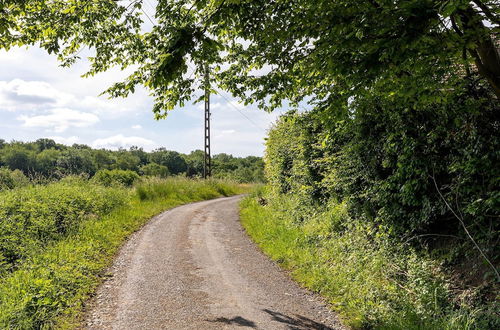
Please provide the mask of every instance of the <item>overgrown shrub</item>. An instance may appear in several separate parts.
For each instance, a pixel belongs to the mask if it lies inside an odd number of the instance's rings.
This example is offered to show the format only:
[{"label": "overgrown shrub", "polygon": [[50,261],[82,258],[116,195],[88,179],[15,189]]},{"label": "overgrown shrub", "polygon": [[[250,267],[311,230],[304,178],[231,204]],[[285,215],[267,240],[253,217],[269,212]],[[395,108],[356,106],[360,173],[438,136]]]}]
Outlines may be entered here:
[{"label": "overgrown shrub", "polygon": [[[432,104],[425,108],[415,109],[387,99],[374,98],[354,101],[352,106],[356,109],[355,115],[342,121],[332,121],[320,112],[312,112],[301,114],[291,113],[281,118],[269,134],[266,152],[266,174],[271,185],[277,194],[292,194],[301,198],[304,203],[317,201],[324,202],[330,199],[347,202],[350,214],[355,218],[361,217],[375,224],[383,224],[396,236],[408,238],[418,235],[436,234],[454,235],[468,239],[460,221],[462,220],[474,237],[482,243],[484,249],[489,249],[498,238],[500,222],[494,220],[500,216],[500,192],[499,188],[500,166],[500,125],[497,103],[483,95],[480,89],[474,91],[476,98],[471,98],[468,92],[457,92],[452,103]],[[367,111],[375,107],[380,111]],[[460,214],[461,220],[454,215]],[[433,236],[426,236],[428,241]]]},{"label": "overgrown shrub", "polygon": [[74,182],[64,181],[43,186],[34,186],[1,192],[0,197],[0,259],[4,263],[3,267],[13,268],[33,252],[39,251],[52,242],[61,239],[78,226],[84,220],[110,213],[116,206],[124,204],[127,195],[125,191],[117,188],[107,188],[92,184],[84,180],[73,179]]},{"label": "overgrown shrub", "polygon": [[25,186],[29,184],[29,179],[19,170],[9,170],[8,168],[0,167],[0,190],[14,189],[13,188]]},{"label": "overgrown shrub", "polygon": [[168,169],[168,167],[154,163],[150,163],[140,167],[139,171],[142,175],[149,176],[154,176],[158,177],[163,178],[167,177],[170,173]]},{"label": "overgrown shrub", "polygon": [[114,170],[102,170],[98,171],[92,179],[92,181],[107,186],[119,185],[128,186],[132,186],[137,179],[139,179],[139,175],[136,172],[128,170],[120,170],[116,169]]},{"label": "overgrown shrub", "polygon": [[[302,253],[318,253],[312,249],[327,244],[338,246],[345,240],[353,241],[333,250],[321,250],[329,256],[324,260],[316,260],[319,268],[331,258],[342,275],[356,282],[356,272],[361,273],[363,267],[356,264],[358,259],[371,265],[363,256],[367,254],[387,267],[398,268],[394,273],[371,270],[376,276],[369,281],[390,281],[381,290],[360,288],[357,297],[341,293],[339,304],[352,304],[352,311],[359,307],[360,326],[389,324],[399,328],[398,321],[406,325],[432,324],[432,318],[439,319],[443,327],[456,321],[463,326],[469,321],[477,328],[496,327],[492,320],[499,320],[499,307],[492,302],[497,298],[500,230],[500,166],[500,122],[498,102],[482,86],[470,86],[449,91],[445,101],[410,103],[379,91],[348,101],[349,115],[342,118],[332,115],[332,109],[318,109],[303,113],[291,112],[281,117],[270,131],[266,144],[265,167],[270,190],[263,199],[279,214],[278,218],[298,236],[306,234],[312,224],[336,228],[335,232],[306,238],[311,249]],[[317,277],[326,281],[332,275],[334,280],[329,285],[340,285],[338,289],[349,291],[355,285],[328,271]],[[406,311],[399,321],[378,307],[376,295],[386,303],[395,304],[386,310],[397,315],[399,309],[415,310],[415,314]],[[476,297],[462,308],[460,296]],[[335,255],[342,255],[347,261],[341,266]],[[409,297],[393,299],[384,295],[402,296],[406,292]],[[339,213],[339,204],[343,209],[341,219],[331,214]],[[479,326],[481,317],[485,319],[485,327]],[[386,246],[401,247],[394,252]],[[455,287],[455,291],[448,290],[447,285]],[[370,310],[378,316],[370,316]]]},{"label": "overgrown shrub", "polygon": [[499,327],[499,309],[495,302],[476,301],[472,299],[479,291],[471,288],[458,294],[456,284],[438,261],[422,254],[407,243],[391,240],[389,233],[373,226],[369,223],[349,218],[346,203],[333,203],[304,207],[300,200],[290,195],[274,196],[262,191],[258,196],[251,196],[243,201],[241,213],[242,222],[248,233],[262,248],[269,255],[292,273],[293,277],[303,285],[322,294],[336,311],[340,312],[345,322],[354,328],[369,329],[456,329],[494,329]]}]

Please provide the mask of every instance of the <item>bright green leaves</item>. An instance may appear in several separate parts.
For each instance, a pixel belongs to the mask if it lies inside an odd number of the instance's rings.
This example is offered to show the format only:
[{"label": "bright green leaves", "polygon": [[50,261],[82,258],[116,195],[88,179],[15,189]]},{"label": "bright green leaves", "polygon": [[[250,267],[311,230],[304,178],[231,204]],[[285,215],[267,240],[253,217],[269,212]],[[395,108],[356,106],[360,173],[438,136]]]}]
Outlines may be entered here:
[{"label": "bright green leaves", "polygon": [[[108,90],[112,97],[125,96],[134,91],[137,85],[144,85],[156,99],[154,110],[157,117],[165,116],[167,111],[190,100],[194,91],[202,87],[205,65],[212,66],[212,82],[229,91],[246,103],[255,102],[268,111],[281,106],[285,100],[295,105],[306,99],[313,105],[322,109],[343,109],[342,117],[348,114],[346,106],[338,106],[351,97],[386,96],[391,95],[404,102],[422,101],[424,105],[445,99],[440,91],[454,88],[465,81],[476,65],[486,81],[495,86],[495,70],[500,68],[499,60],[487,59],[490,35],[497,31],[498,7],[494,1],[474,1],[475,7],[468,1],[415,0],[409,1],[295,0],[287,1],[159,0],[154,16],[142,0],[128,2],[88,0],[49,1],[33,0],[21,2],[2,1],[0,9],[0,39],[4,48],[15,45],[40,43],[47,51],[57,53],[65,66],[76,62],[80,50],[87,46],[93,53],[89,75],[105,71],[114,66],[124,69],[133,67],[133,74],[124,82],[118,83]],[[144,32],[143,25],[148,10],[153,26]]]}]

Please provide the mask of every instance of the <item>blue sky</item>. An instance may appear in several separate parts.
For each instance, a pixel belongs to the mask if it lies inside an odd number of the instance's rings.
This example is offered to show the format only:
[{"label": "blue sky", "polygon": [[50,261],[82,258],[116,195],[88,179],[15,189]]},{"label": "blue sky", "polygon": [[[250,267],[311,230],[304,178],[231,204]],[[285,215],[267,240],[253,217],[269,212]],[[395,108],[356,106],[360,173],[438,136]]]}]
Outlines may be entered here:
[{"label": "blue sky", "polygon": [[[0,52],[0,138],[7,140],[33,141],[44,136],[65,144],[82,143],[98,148],[114,149],[136,145],[148,150],[163,147],[185,153],[203,148],[203,104],[189,105],[173,110],[166,119],[158,121],[154,120],[152,110],[152,99],[145,90],[139,90],[128,98],[108,100],[105,96],[97,96],[114,82],[122,79],[126,74],[115,70],[90,78],[81,78],[87,67],[85,60],[70,68],[61,68],[54,57],[37,48],[19,48]],[[238,156],[256,155],[260,157],[263,153],[266,131],[283,110],[270,114],[252,107],[244,107],[226,93],[222,96],[212,94],[212,153],[228,153]],[[235,107],[241,110],[250,120],[235,109]]]}]

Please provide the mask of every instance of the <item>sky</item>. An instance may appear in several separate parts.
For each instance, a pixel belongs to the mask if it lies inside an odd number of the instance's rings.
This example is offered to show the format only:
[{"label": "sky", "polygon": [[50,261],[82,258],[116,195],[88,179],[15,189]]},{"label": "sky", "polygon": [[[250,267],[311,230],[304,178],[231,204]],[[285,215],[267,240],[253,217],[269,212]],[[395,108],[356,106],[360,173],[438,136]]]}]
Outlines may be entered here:
[{"label": "sky", "polygon": [[[8,51],[0,50],[0,138],[9,141],[33,141],[39,138],[51,138],[60,143],[70,145],[74,143],[86,144],[95,148],[117,149],[121,147],[139,146],[148,151],[161,147],[184,153],[197,149],[203,149],[203,121],[204,115],[203,104],[188,104],[184,107],[173,109],[166,119],[155,121],[152,111],[153,100],[143,88],[125,99],[111,99],[98,95],[114,82],[123,80],[125,73],[114,70],[89,78],[80,78],[88,67],[86,62],[82,61],[69,68],[60,67],[55,57],[37,48],[15,48]],[[211,106],[212,154],[225,153],[241,156],[255,155],[262,156],[264,149],[264,138],[269,127],[285,109],[270,114],[251,106],[246,107],[239,103],[227,93],[222,91],[221,95],[211,95]]]}]

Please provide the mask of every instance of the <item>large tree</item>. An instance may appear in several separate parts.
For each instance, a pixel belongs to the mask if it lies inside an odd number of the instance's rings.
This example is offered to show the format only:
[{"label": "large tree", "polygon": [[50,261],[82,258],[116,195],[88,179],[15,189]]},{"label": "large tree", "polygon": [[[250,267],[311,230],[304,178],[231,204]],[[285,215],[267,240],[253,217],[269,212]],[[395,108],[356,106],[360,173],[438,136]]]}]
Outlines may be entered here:
[{"label": "large tree", "polygon": [[[112,96],[126,96],[139,85],[146,86],[155,98],[154,112],[158,118],[177,105],[183,105],[203,83],[206,65],[212,66],[212,81],[248,102],[256,102],[269,110],[279,106],[286,100],[296,103],[305,99],[318,107],[348,113],[350,100],[375,93],[404,101],[441,102],[445,96],[444,92],[478,77],[500,97],[500,63],[498,45],[499,3],[494,0],[396,0],[315,0],[159,0],[153,18],[148,17],[142,0],[115,1],[109,0],[57,0],[49,1],[31,0],[19,1],[5,0],[0,3],[0,36],[2,46],[38,43],[51,52],[57,52],[66,65],[77,59],[81,47],[89,46],[95,53],[90,59],[89,76],[118,65],[133,71],[127,79],[112,86],[107,92]],[[151,20],[152,27],[146,32],[140,30],[140,22],[146,19]],[[195,72],[188,75],[190,65]]]}]

